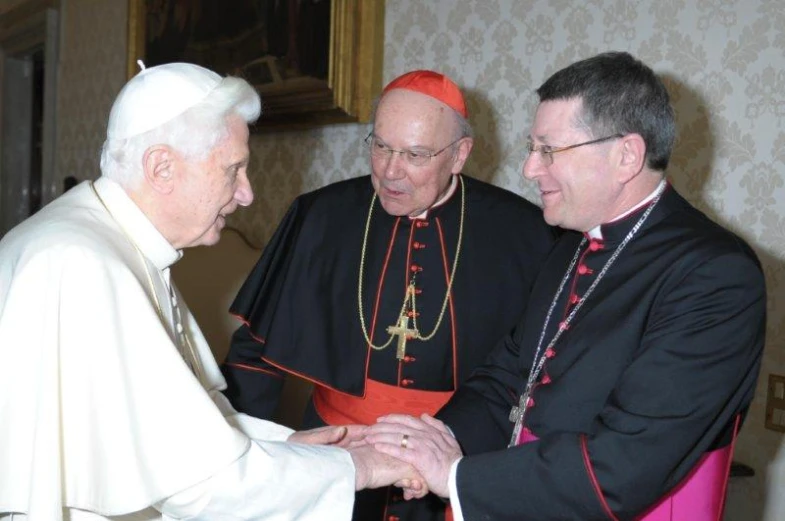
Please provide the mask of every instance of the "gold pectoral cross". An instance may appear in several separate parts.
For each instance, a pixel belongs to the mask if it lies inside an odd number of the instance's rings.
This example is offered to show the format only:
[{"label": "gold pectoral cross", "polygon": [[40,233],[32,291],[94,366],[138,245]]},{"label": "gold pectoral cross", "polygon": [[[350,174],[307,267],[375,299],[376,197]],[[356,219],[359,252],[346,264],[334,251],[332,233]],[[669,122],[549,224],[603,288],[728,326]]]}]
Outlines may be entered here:
[{"label": "gold pectoral cross", "polygon": [[406,349],[406,342],[407,340],[415,337],[417,330],[408,328],[409,318],[403,313],[400,318],[397,326],[388,326],[387,333],[391,335],[397,335],[398,339],[396,356],[398,360],[404,360]]}]

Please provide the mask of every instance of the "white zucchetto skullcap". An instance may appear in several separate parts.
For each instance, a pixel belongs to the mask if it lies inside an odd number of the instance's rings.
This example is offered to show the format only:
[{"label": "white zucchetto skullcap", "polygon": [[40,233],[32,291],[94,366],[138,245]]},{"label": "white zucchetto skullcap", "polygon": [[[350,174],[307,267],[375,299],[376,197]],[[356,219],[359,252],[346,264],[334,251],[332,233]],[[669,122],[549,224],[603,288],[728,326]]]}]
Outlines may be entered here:
[{"label": "white zucchetto skullcap", "polygon": [[222,77],[216,73],[200,66],[186,63],[169,63],[144,69],[130,80],[126,84],[116,98],[111,110],[108,122],[107,139],[127,139],[144,133],[160,126],[201,102],[221,82]]}]

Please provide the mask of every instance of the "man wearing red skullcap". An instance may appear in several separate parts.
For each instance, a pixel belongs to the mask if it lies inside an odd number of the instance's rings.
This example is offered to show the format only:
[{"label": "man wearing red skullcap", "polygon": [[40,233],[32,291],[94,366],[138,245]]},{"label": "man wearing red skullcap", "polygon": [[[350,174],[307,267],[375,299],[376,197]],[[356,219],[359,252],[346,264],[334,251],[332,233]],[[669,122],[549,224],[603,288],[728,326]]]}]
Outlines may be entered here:
[{"label": "man wearing red skullcap", "polygon": [[[236,332],[223,370],[229,385],[227,395],[239,410],[268,419],[275,411],[287,372],[314,383],[314,392],[305,414],[304,426],[375,423],[377,417],[392,412],[435,413],[485,357],[488,348],[509,331],[524,310],[523,303],[554,237],[537,207],[515,194],[461,174],[473,145],[466,104],[458,87],[446,75],[424,70],[407,73],[391,82],[383,91],[376,110],[372,132],[367,137],[372,175],[340,182],[296,198],[230,309],[246,323]],[[445,518],[445,503],[433,496],[410,502],[403,501],[399,490],[381,490],[357,495],[354,519],[371,520],[393,519],[427,521]]]}]

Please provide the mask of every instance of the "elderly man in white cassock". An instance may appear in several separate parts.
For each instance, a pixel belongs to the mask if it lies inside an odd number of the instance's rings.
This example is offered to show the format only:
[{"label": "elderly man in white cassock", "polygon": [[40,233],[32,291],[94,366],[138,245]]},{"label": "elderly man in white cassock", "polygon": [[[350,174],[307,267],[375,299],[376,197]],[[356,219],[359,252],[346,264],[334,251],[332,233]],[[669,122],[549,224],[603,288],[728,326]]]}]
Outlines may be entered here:
[{"label": "elderly man in white cassock", "polygon": [[412,467],[366,448],[348,450],[325,444],[348,443],[346,427],[299,432],[237,413],[220,394],[226,385],[202,334],[170,279],[170,268],[182,255],[182,248],[217,243],[227,214],[252,202],[253,194],[248,178],[248,126],[260,113],[260,98],[246,82],[188,64],[168,64],[143,70],[120,91],[110,114],[99,179],[80,184],[8,233],[0,245],[0,520],[24,520],[281,519],[350,519],[355,489],[418,482]]}]

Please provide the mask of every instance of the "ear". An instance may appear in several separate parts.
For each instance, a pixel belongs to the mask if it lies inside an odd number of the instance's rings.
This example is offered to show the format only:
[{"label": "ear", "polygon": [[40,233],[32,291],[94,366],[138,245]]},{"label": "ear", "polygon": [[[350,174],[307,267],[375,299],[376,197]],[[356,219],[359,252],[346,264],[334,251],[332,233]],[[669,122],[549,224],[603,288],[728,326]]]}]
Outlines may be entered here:
[{"label": "ear", "polygon": [[634,178],[645,168],[646,154],[646,146],[643,138],[639,134],[633,133],[624,136],[620,138],[621,144],[621,154],[618,165],[619,167],[619,182],[625,184]]},{"label": "ear", "polygon": [[174,187],[174,171],[175,155],[171,148],[165,145],[153,145],[144,152],[143,160],[144,176],[149,186],[159,193],[166,194],[171,193]]},{"label": "ear", "polygon": [[463,137],[457,144],[457,149],[454,155],[451,173],[456,174],[461,173],[464,165],[473,147],[473,139],[470,137]]}]

